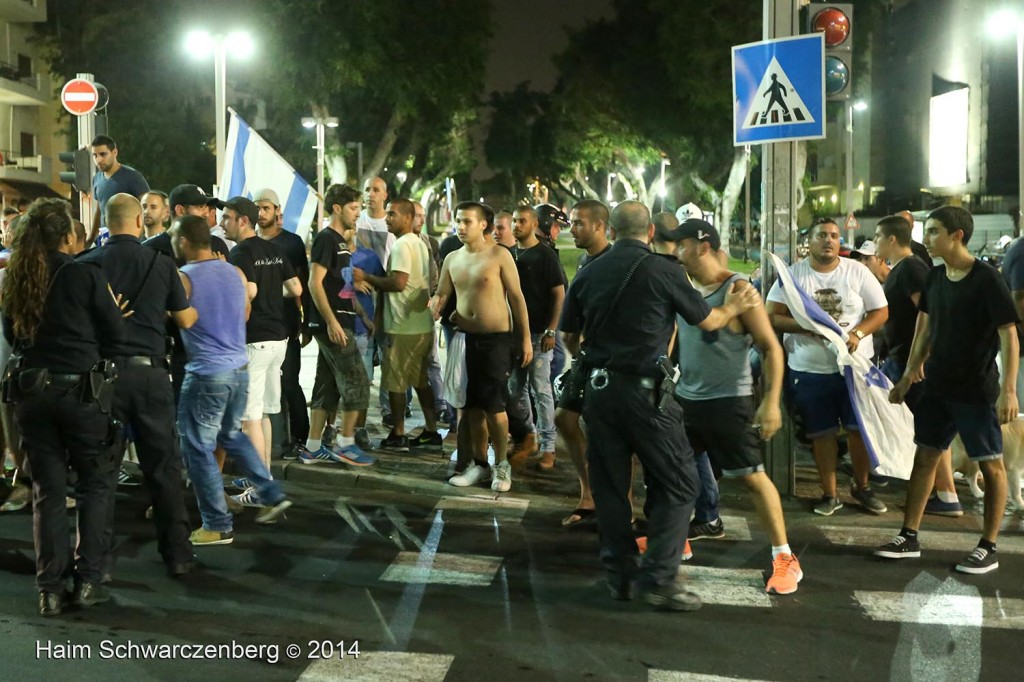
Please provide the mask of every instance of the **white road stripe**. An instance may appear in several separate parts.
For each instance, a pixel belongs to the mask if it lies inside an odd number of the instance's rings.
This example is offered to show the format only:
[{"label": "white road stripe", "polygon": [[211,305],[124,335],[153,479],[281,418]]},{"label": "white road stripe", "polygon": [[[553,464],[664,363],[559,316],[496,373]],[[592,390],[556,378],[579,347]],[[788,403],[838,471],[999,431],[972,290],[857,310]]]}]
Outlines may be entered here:
[{"label": "white road stripe", "polygon": [[420,560],[420,554],[413,552],[400,552],[390,566],[385,570],[380,579],[384,581],[410,583],[459,585],[466,586],[487,586],[491,584],[502,562],[501,557],[465,554],[435,554],[431,563],[425,565]]},{"label": "white road stripe", "polygon": [[745,517],[739,516],[722,515],[721,519],[725,527],[726,534],[724,539],[736,541],[751,541],[752,537],[750,527]]},{"label": "white road stripe", "polygon": [[763,682],[765,681],[745,678],[737,678],[686,672],[655,670],[649,670],[648,679],[649,682]]},{"label": "white road stripe", "polygon": [[1002,629],[1024,629],[1024,599],[973,596],[975,595],[854,591],[854,597],[871,619],[878,621],[935,625],[986,627]]},{"label": "white road stripe", "polygon": [[301,682],[331,682],[343,680],[347,682],[440,682],[445,679],[455,657],[449,655],[393,652],[370,652],[361,654],[358,659],[347,657],[340,660],[336,657],[318,660],[309,666],[298,679]]},{"label": "white road stripe", "polygon": [[772,604],[771,598],[765,592],[762,572],[757,569],[730,569],[682,564],[680,574],[685,580],[686,588],[696,594],[707,604],[763,608],[771,608]]},{"label": "white road stripe", "polygon": [[[819,530],[832,544],[863,547],[872,549],[891,540],[897,533],[900,528],[868,528],[820,526]],[[980,536],[980,530],[972,532],[948,531],[931,531],[926,528],[920,532],[919,538],[923,552],[930,550],[941,551],[953,551],[966,553],[976,547]],[[1024,538],[1011,533],[1004,533],[999,538],[997,543],[999,554],[1024,554]]]}]

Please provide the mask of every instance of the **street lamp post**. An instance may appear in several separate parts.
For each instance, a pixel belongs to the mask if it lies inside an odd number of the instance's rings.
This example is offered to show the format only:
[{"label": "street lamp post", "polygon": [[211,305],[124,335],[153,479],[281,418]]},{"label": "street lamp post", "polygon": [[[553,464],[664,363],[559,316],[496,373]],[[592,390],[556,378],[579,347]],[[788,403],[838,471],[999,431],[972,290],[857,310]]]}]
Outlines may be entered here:
[{"label": "street lamp post", "polygon": [[666,166],[671,165],[670,159],[664,157],[661,159],[660,170],[659,194],[660,200],[660,209],[663,213],[665,209],[665,200],[667,195],[666,176]]},{"label": "street lamp post", "polygon": [[1015,32],[1016,40],[1018,102],[1018,226],[1024,216],[1024,13],[1007,8],[994,13],[989,20],[989,31],[995,38],[1004,37]]},{"label": "street lamp post", "polygon": [[202,30],[190,32],[186,37],[185,49],[195,59],[206,59],[212,51],[214,59],[216,127],[216,172],[217,182],[221,181],[225,161],[226,137],[226,68],[228,49],[230,48],[233,57],[245,59],[251,56],[254,50],[254,46],[251,36],[243,31],[235,31],[228,34],[211,34]]},{"label": "street lamp post", "polygon": [[302,117],[302,126],[308,128],[315,128],[316,134],[316,143],[314,147],[317,151],[317,190],[319,199],[318,206],[318,230],[322,229],[324,224],[324,178],[325,156],[325,127],[338,128],[339,122],[336,117],[328,116],[326,117]]}]

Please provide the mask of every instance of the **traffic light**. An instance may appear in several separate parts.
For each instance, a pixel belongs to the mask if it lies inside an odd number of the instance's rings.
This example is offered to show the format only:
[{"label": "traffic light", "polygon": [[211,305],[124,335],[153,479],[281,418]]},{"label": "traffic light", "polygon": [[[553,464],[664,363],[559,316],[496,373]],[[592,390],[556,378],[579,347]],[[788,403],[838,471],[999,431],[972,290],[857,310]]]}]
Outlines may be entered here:
[{"label": "traffic light", "polygon": [[825,63],[824,67],[826,96],[829,101],[848,100],[852,94],[853,7],[851,3],[819,3],[810,3],[807,14],[807,29],[808,33],[819,32],[824,33],[825,53]]},{"label": "traffic light", "polygon": [[60,181],[72,185],[77,191],[90,194],[93,171],[91,151],[89,147],[83,147],[74,151],[65,151],[58,154],[59,160],[70,167],[68,171],[61,171],[59,175]]}]

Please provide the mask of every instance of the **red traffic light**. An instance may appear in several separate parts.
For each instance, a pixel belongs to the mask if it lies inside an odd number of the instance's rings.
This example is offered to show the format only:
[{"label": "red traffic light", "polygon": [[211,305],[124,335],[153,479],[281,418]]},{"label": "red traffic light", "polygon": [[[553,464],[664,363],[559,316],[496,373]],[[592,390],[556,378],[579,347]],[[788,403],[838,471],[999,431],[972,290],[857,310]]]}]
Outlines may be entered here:
[{"label": "red traffic light", "polygon": [[818,12],[812,20],[812,30],[816,32],[823,32],[826,47],[832,48],[844,43],[849,36],[851,28],[850,20],[846,13],[836,7],[829,7]]}]

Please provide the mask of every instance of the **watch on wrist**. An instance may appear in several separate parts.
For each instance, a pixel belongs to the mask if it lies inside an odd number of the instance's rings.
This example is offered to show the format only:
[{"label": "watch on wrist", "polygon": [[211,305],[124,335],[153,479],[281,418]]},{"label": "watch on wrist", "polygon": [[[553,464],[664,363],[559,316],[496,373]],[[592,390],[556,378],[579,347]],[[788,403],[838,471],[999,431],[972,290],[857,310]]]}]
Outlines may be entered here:
[{"label": "watch on wrist", "polygon": [[545,329],[543,333],[544,338],[545,337],[555,337],[556,333],[556,331],[551,329]]},{"label": "watch on wrist", "polygon": [[857,329],[853,329],[852,331],[851,329],[851,334],[855,335],[859,340],[863,340],[863,339],[865,335],[861,330]]}]

